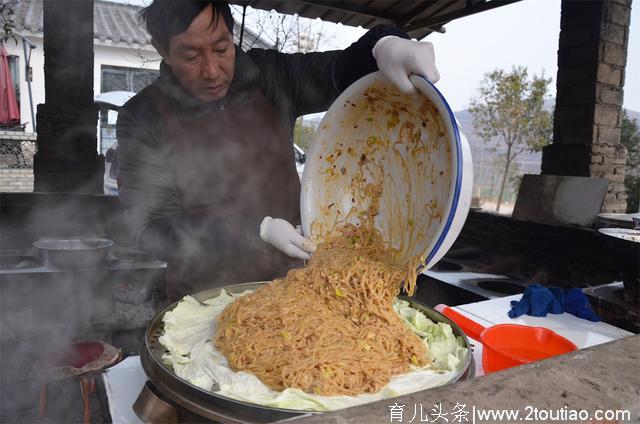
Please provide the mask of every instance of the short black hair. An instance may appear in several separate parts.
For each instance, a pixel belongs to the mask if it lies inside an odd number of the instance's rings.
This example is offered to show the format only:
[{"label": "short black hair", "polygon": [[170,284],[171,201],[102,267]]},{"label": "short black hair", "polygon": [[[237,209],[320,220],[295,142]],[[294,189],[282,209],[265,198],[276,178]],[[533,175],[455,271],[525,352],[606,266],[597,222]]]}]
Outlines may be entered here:
[{"label": "short black hair", "polygon": [[219,17],[222,17],[230,33],[233,33],[234,22],[228,2],[223,0],[154,0],[152,4],[141,10],[140,15],[141,20],[145,21],[148,31],[156,42],[168,52],[170,39],[173,36],[183,33],[197,16],[207,7],[211,5],[214,12],[214,17],[211,23],[214,29],[217,26]]}]

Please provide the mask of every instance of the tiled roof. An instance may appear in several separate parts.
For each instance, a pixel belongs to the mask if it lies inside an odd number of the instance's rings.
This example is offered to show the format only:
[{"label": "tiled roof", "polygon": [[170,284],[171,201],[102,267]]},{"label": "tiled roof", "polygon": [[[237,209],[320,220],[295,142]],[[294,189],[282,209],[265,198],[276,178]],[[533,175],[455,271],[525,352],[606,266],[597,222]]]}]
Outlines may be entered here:
[{"label": "tiled roof", "polygon": [[[138,44],[143,45],[150,45],[150,37],[143,24],[138,21],[138,14],[142,7],[121,3],[117,3],[100,0],[94,0],[94,38],[103,41],[110,40],[115,43],[123,42],[128,45]],[[43,0],[0,0],[1,3],[11,4],[15,15],[15,25],[18,32],[24,29],[37,33],[43,33]],[[252,47],[268,48],[272,47],[245,26],[243,45],[244,49]],[[236,21],[234,31],[234,38],[237,44],[239,42],[240,28]]]}]

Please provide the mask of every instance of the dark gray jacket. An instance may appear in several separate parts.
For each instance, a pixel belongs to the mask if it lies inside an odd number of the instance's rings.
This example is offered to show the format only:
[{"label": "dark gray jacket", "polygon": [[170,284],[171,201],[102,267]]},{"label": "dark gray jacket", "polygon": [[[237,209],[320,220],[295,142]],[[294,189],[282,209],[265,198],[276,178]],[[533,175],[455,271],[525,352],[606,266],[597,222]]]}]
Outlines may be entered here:
[{"label": "dark gray jacket", "polygon": [[[175,263],[207,263],[208,253],[216,246],[246,243],[256,244],[259,223],[254,218],[243,220],[237,216],[231,217],[216,216],[216,211],[211,208],[185,208],[176,192],[171,175],[171,151],[168,147],[167,125],[161,117],[150,93],[150,85],[133,97],[120,111],[117,124],[118,154],[117,176],[121,203],[124,208],[126,221],[141,247]],[[186,125],[193,119],[217,109],[226,108],[245,101],[250,90],[258,88],[270,102],[291,141],[297,116],[326,110],[341,92],[357,79],[378,69],[370,51],[380,38],[387,35],[407,36],[393,26],[380,26],[371,30],[358,41],[343,51],[300,54],[285,54],[270,50],[254,49],[245,53],[236,47],[236,62],[234,78],[226,96],[217,102],[205,103],[191,96],[182,89],[168,67],[161,65],[161,77],[151,85],[179,105],[177,118]],[[261,249],[273,249],[265,246],[256,246],[255,255],[261,254]],[[248,280],[260,277],[259,273]]]}]

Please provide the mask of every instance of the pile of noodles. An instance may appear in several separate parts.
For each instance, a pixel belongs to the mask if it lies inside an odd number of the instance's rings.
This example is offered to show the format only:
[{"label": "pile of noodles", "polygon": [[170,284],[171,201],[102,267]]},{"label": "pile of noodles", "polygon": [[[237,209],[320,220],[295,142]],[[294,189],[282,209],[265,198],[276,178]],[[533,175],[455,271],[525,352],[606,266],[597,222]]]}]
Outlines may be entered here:
[{"label": "pile of noodles", "polygon": [[418,336],[406,327],[392,305],[403,283],[406,291],[411,294],[415,286],[417,258],[407,263],[398,263],[399,252],[385,244],[370,219],[365,219],[362,225],[345,225],[338,235],[322,243],[305,268],[291,270],[287,276],[238,299],[227,307],[221,316],[214,340],[215,347],[224,354],[233,370],[251,372],[272,389],[281,390],[292,387],[320,395],[354,395],[377,392],[390,381],[392,376],[410,371],[412,365],[423,367],[428,365],[426,346]]}]

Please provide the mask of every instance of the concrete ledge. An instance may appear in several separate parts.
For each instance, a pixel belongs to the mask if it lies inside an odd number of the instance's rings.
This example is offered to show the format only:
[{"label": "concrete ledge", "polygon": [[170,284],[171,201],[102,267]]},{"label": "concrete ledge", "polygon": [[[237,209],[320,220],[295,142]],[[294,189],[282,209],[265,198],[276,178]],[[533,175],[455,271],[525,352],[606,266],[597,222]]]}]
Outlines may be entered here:
[{"label": "concrete ledge", "polygon": [[[522,418],[528,413],[527,406],[540,410],[553,411],[565,409],[586,410],[592,415],[597,410],[625,410],[630,412],[630,422],[640,422],[640,336],[636,335],[532,364],[509,369],[504,371],[438,388],[320,415],[290,420],[295,422],[325,424],[329,423],[344,424],[409,422],[414,413],[415,405],[422,405],[424,413],[431,414],[433,406],[440,404],[443,412],[449,412],[448,422],[472,422],[471,415],[467,415],[468,421],[452,421],[455,404],[466,404],[465,410],[471,413],[472,407],[479,409],[492,409],[519,410]],[[403,421],[390,421],[390,405],[404,405]],[[412,422],[420,422],[419,415]],[[567,422],[566,419],[553,422]]]},{"label": "concrete ledge", "polygon": [[601,211],[609,185],[608,180],[601,178],[554,175],[534,175],[528,174],[524,176],[512,216],[512,218],[541,222],[575,225],[586,227],[591,227],[597,218],[597,214]]}]

